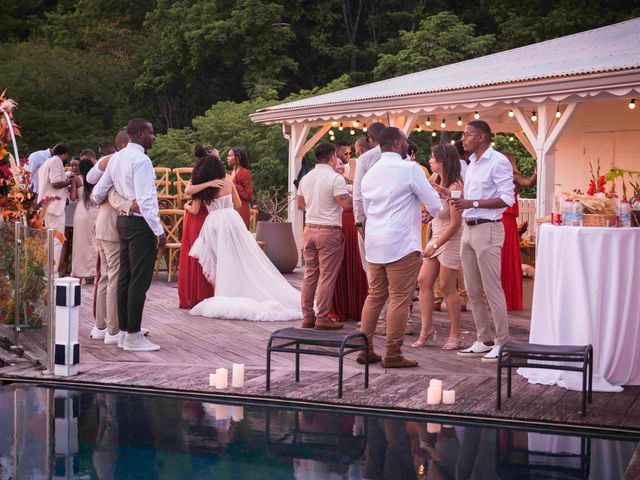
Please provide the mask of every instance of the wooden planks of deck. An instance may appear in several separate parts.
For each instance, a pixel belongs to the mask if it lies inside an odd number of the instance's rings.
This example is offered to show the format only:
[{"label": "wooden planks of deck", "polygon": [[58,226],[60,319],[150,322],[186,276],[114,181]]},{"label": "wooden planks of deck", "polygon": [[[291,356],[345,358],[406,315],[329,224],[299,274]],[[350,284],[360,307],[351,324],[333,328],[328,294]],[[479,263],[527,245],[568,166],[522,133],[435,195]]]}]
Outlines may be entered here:
[{"label": "wooden planks of deck", "polygon": [[[408,346],[416,337],[407,337],[403,354],[420,362],[419,368],[400,370],[385,370],[378,364],[371,366],[371,382],[368,391],[363,388],[363,368],[352,358],[345,360],[344,397],[337,399],[337,359],[328,357],[301,356],[301,382],[294,382],[294,356],[276,353],[272,357],[272,390],[265,393],[265,359],[266,343],[272,331],[289,326],[297,326],[295,321],[265,323],[211,319],[191,316],[188,312],[177,308],[176,284],[157,279],[148,293],[143,326],[151,330],[151,338],[163,348],[159,352],[132,353],[88,339],[94,321],[91,312],[93,286],[84,286],[79,329],[81,341],[80,375],[64,380],[77,385],[106,385],[205,395],[228,395],[265,399],[443,415],[456,415],[516,421],[611,429],[640,433],[640,387],[627,387],[621,394],[595,393],[586,418],[579,414],[579,393],[556,387],[530,384],[518,375],[514,375],[513,396],[510,400],[504,394],[502,411],[495,410],[495,364],[482,362],[477,358],[465,358],[440,349],[449,333],[446,312],[435,312],[435,324],[441,340],[425,348],[413,349]],[[208,376],[219,367],[231,368],[232,363],[245,363],[246,382],[243,388],[218,391],[208,386]],[[447,389],[455,388],[457,400],[454,405],[427,406],[426,389],[431,378],[440,378]],[[60,380],[43,374],[39,368],[20,366],[0,368],[0,376],[7,379]],[[527,341],[530,311],[510,313],[512,337],[517,340]],[[467,341],[472,341],[475,335],[471,315],[463,312],[463,327]],[[287,277],[296,288],[300,285],[302,272],[297,271]],[[376,336],[374,342],[377,350],[382,351],[385,338]],[[412,316],[413,324],[419,329],[419,313],[417,307]],[[346,328],[355,329],[355,323],[349,323]]]}]

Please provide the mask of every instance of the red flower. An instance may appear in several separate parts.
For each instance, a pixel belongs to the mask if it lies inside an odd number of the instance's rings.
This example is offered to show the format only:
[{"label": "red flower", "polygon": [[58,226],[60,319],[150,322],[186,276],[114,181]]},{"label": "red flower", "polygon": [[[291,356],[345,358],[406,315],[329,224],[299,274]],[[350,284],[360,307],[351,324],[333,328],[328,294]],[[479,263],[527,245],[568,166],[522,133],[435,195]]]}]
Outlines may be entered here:
[{"label": "red flower", "polygon": [[596,191],[596,185],[594,181],[592,179],[589,183],[589,187],[587,191],[587,194],[592,196],[595,195]]}]

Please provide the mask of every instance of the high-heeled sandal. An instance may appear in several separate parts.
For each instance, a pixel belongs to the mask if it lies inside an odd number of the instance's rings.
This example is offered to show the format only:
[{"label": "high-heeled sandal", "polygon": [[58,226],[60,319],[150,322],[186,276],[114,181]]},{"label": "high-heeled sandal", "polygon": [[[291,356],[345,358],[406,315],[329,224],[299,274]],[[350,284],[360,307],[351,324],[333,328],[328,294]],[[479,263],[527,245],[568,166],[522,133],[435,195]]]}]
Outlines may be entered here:
[{"label": "high-heeled sandal", "polygon": [[442,350],[448,350],[446,351],[460,349],[464,338],[465,337],[461,336],[457,338],[455,337],[450,337],[448,338],[446,343],[445,344],[442,348]]},{"label": "high-heeled sandal", "polygon": [[413,348],[417,348],[424,347],[426,346],[428,341],[432,341],[433,342],[437,341],[437,333],[435,329],[429,334],[425,335],[420,335],[418,340],[410,345]]}]

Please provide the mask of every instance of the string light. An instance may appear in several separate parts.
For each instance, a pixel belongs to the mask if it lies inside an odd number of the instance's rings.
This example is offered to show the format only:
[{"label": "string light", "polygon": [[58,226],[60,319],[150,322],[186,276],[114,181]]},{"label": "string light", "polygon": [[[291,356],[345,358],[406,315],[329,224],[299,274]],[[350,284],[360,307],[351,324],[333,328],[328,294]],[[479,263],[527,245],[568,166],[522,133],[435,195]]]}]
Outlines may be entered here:
[{"label": "string light", "polygon": [[335,136],[331,135],[333,136],[330,136],[330,140],[333,141],[335,141]]},{"label": "string light", "polygon": [[426,125],[427,127],[431,125],[431,122],[430,117],[427,117]]},{"label": "string light", "polygon": [[450,141],[451,145],[455,145],[455,143],[456,143],[454,139],[453,139]]},{"label": "string light", "polygon": [[416,130],[417,132],[421,132],[422,130],[419,124],[416,125]]},{"label": "string light", "polygon": [[474,114],[474,119],[478,120],[480,117],[480,115],[478,111],[477,110]]},{"label": "string light", "polygon": [[355,130],[353,129],[350,130],[350,135],[355,135]]},{"label": "string light", "polygon": [[458,126],[462,126],[462,122],[463,124],[461,117],[458,117],[457,124]]},{"label": "string light", "polygon": [[338,122],[337,121],[333,121],[332,124],[332,126],[337,126],[338,124]]},{"label": "string light", "polygon": [[446,129],[446,123],[444,117],[441,122],[440,127],[444,129],[445,127]]},{"label": "string light", "polygon": [[561,114],[559,106],[558,105],[555,115],[555,117],[559,119],[560,118],[562,114]]},{"label": "string light", "polygon": [[433,131],[432,133],[432,137],[436,137],[436,131]]},{"label": "string light", "polygon": [[495,142],[491,142],[491,146],[494,147],[495,147]]},{"label": "string light", "polygon": [[514,137],[513,136],[509,136],[509,141],[512,142],[514,141]]},{"label": "string light", "polygon": [[363,132],[364,132],[366,133],[368,129],[367,128],[366,124],[367,123],[363,124],[363,130],[362,128]]},{"label": "string light", "polygon": [[359,126],[359,122],[356,120],[357,121],[353,121],[353,127],[356,128]]},{"label": "string light", "polygon": [[631,99],[628,105],[628,108],[632,110],[636,108],[636,101],[635,99]]},{"label": "string light", "polygon": [[333,130],[329,130],[329,132],[328,132],[330,136],[334,136],[334,132]]},{"label": "string light", "polygon": [[338,129],[339,131],[343,131],[344,128],[342,123],[340,123]]},{"label": "string light", "polygon": [[537,120],[537,115],[536,110],[533,110],[531,117],[531,121],[534,122],[538,121]]},{"label": "string light", "polygon": [[512,118],[514,117],[514,113],[512,109],[510,109],[509,113],[508,111],[508,115],[511,119]]}]

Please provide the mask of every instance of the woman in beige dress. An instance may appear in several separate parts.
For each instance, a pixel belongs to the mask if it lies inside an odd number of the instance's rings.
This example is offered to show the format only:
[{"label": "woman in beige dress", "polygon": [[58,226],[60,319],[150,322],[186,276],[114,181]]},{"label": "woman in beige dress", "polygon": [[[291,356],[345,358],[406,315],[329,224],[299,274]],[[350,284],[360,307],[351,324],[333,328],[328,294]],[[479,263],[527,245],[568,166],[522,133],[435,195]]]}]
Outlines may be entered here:
[{"label": "woman in beige dress", "polygon": [[[462,219],[461,213],[442,199],[444,208],[432,221],[432,237],[425,249],[423,263],[419,274],[418,281],[420,287],[421,331],[419,339],[410,346],[415,347],[425,347],[428,341],[436,341],[436,331],[432,321],[435,282],[439,274],[441,291],[445,300],[450,321],[450,330],[449,337],[442,350],[454,350],[460,348],[463,339],[460,329],[460,308],[461,300],[458,294],[456,282],[461,265],[460,251],[462,231],[461,225]],[[438,144],[433,147],[430,166],[435,176],[434,182],[453,191],[463,191],[463,184],[460,172],[461,168],[459,155],[455,146],[447,144]]]},{"label": "woman in beige dress", "polygon": [[72,276],[83,280],[96,276],[97,253],[95,230],[95,222],[99,208],[89,197],[94,186],[83,180],[94,165],[91,159],[82,159],[79,166],[80,175],[75,177],[71,190],[70,200],[78,200],[74,218],[72,261]]}]

